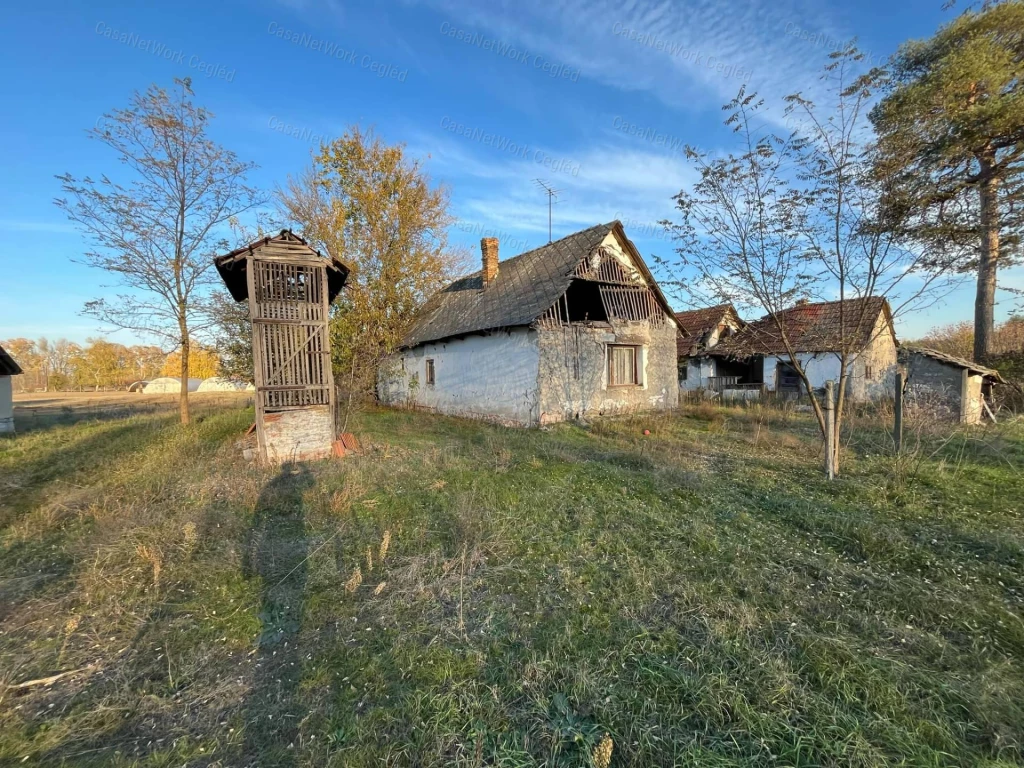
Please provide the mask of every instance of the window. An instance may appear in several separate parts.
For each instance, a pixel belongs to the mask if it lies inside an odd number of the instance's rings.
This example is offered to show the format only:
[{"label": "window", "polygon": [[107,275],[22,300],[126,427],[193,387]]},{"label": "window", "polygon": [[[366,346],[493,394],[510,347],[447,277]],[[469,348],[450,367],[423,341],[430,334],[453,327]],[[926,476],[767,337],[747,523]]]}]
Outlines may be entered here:
[{"label": "window", "polygon": [[634,386],[639,384],[638,367],[638,353],[639,347],[630,346],[609,345],[608,350],[608,386]]},{"label": "window", "polygon": [[435,367],[433,359],[426,359],[425,364],[425,380],[426,386],[433,387],[435,384]]},{"label": "window", "polygon": [[873,372],[873,368],[869,365],[865,365],[865,376],[866,380],[873,380],[874,377]]},{"label": "window", "polygon": [[688,377],[689,362],[689,358],[681,358],[678,363],[679,377],[679,381],[682,382],[687,381]]}]

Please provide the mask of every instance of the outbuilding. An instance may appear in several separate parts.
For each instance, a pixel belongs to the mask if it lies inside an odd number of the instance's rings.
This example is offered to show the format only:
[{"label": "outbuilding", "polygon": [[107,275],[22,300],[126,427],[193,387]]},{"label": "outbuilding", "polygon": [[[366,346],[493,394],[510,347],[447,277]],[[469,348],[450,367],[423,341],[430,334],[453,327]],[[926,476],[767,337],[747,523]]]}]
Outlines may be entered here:
[{"label": "outbuilding", "polygon": [[988,404],[993,386],[1006,383],[998,372],[985,366],[929,348],[917,346],[903,346],[900,350],[900,361],[905,372],[906,382],[904,388],[905,401],[909,405],[928,409],[948,415],[951,419],[967,424],[977,424],[982,422],[986,415],[993,416]]},{"label": "outbuilding", "polygon": [[15,433],[15,427],[13,413],[13,397],[12,376],[22,374],[22,369],[4,349],[0,346],[0,433]]}]

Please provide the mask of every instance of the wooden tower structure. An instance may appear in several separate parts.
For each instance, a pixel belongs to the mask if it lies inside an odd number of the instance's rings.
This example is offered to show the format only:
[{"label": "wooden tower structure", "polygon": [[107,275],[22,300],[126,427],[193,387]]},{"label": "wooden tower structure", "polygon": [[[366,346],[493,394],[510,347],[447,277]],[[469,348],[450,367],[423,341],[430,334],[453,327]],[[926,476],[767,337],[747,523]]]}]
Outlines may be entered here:
[{"label": "wooden tower structure", "polygon": [[328,329],[329,306],[345,284],[350,270],[336,259],[324,257],[291,231],[283,229],[278,235],[258,240],[215,259],[215,265],[235,301],[248,300],[252,332],[256,398],[256,432],[261,459],[273,463],[329,457],[335,437],[335,389],[333,380]]}]

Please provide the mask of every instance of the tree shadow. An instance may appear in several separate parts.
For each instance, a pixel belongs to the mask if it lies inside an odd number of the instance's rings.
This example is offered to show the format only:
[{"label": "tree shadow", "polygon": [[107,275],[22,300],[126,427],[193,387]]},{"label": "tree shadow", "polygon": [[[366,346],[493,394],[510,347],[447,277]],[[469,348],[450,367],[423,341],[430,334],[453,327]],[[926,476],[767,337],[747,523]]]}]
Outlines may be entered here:
[{"label": "tree shadow", "polygon": [[304,492],[314,484],[312,474],[302,465],[285,463],[278,475],[263,488],[256,506],[245,555],[244,570],[246,578],[259,577],[263,583],[260,613],[261,631],[257,645],[253,686],[245,708],[244,756],[248,764],[264,766],[293,766],[297,761],[299,726],[303,716],[297,697],[302,675],[302,665],[298,644],[307,574],[308,545],[305,528]]}]

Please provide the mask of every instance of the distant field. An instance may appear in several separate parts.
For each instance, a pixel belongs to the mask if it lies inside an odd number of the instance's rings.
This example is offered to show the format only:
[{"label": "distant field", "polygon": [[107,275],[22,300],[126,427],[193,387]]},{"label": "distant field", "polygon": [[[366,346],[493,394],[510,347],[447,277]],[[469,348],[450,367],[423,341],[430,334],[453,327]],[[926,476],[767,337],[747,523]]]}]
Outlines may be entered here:
[{"label": "distant field", "polygon": [[850,442],[842,479],[824,481],[814,426],[803,414],[699,407],[677,413],[523,431],[422,414],[370,410],[353,427],[366,448],[362,456],[277,469],[248,466],[236,445],[253,415],[237,401],[205,404],[195,424],[182,429],[169,411],[52,421],[0,441],[0,765],[87,766],[588,766],[606,733],[613,743],[611,766],[730,766],[1021,765],[1024,754],[1024,425],[920,436],[910,424],[908,457],[892,457],[883,430],[867,427]]},{"label": "distant field", "polygon": [[[51,426],[58,423],[71,423],[91,419],[125,418],[146,414],[172,413],[178,409],[178,394],[145,394],[120,391],[116,392],[49,392],[18,393],[14,395],[14,411],[16,427],[19,431]],[[190,403],[199,413],[233,407],[244,407],[252,404],[252,393],[229,393],[211,392],[190,394]]]}]

